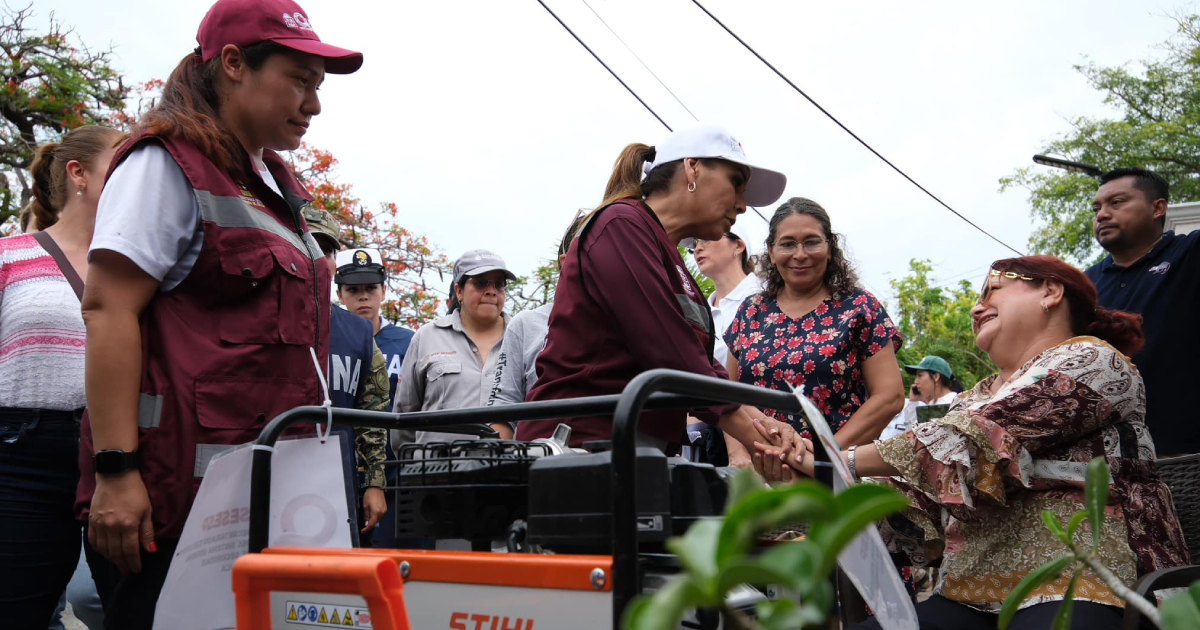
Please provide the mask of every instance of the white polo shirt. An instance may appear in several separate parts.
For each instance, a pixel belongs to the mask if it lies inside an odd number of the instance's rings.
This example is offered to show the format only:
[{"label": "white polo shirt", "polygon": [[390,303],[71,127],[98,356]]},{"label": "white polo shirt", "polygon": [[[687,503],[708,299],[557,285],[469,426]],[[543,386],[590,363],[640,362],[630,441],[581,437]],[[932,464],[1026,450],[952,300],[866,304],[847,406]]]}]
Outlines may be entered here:
[{"label": "white polo shirt", "polygon": [[717,334],[714,349],[714,356],[722,366],[726,365],[729,354],[728,347],[724,339],[724,335],[735,318],[743,301],[749,297],[765,290],[765,282],[755,274],[750,274],[745,277],[728,295],[718,301],[714,300],[715,295],[709,297],[709,302],[712,308],[712,314]]}]

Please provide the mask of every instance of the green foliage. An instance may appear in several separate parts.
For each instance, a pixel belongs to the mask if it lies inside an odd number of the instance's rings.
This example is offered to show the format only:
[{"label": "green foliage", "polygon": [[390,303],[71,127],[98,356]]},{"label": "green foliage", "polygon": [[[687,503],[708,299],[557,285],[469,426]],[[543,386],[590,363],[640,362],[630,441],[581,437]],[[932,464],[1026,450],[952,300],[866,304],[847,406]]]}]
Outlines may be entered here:
[{"label": "green foliage", "polygon": [[936,355],[946,360],[965,388],[973,387],[981,378],[995,372],[996,368],[987,355],[977,348],[971,322],[970,310],[978,301],[978,293],[972,286],[974,279],[961,279],[956,286],[937,286],[930,275],[933,269],[930,262],[913,259],[910,263],[910,274],[900,279],[890,281],[898,299],[897,325],[906,342],[897,355],[901,365],[915,365],[926,355]]},{"label": "green foliage", "polygon": [[[725,518],[702,521],[692,526],[685,535],[668,541],[668,548],[678,556],[684,571],[652,596],[640,596],[626,610],[624,625],[631,630],[672,630],[687,611],[696,608],[721,608],[732,626],[783,630],[823,622],[832,604],[832,589],[828,580],[842,549],[863,529],[907,507],[907,499],[892,489],[879,485],[859,484],[834,495],[829,488],[812,481],[803,481],[781,488],[767,489],[752,471],[742,471],[732,480]],[[726,595],[739,584],[773,585],[798,594],[800,603],[785,599],[760,603],[753,621],[724,606]],[[759,534],[785,524],[809,522],[807,539],[777,544],[760,555],[748,555]]]},{"label": "green foliage", "polygon": [[[1135,72],[1126,67],[1101,67],[1089,62],[1075,67],[1102,96],[1105,103],[1121,113],[1117,120],[1076,117],[1069,121],[1074,130],[1045,144],[1041,153],[1063,156],[1074,161],[1097,165],[1105,170],[1126,166],[1146,167],[1162,174],[1171,183],[1173,203],[1200,199],[1200,96],[1200,15],[1176,15],[1177,33],[1164,44],[1162,58],[1143,60]],[[1052,254],[1085,266],[1098,260],[1104,254],[1093,239],[1091,203],[1097,186],[1096,180],[1087,176],[1039,166],[1023,167],[1000,181],[1002,191],[1016,186],[1029,190],[1033,217],[1040,225],[1029,240],[1034,252]]]},{"label": "green foliage", "polygon": [[[1061,557],[1042,565],[1027,575],[1010,593],[1002,607],[997,626],[1001,630],[1007,628],[1020,605],[1036,588],[1059,579],[1067,569],[1072,571],[1072,576],[1052,626],[1054,630],[1070,628],[1076,583],[1083,571],[1087,570],[1104,581],[1115,594],[1125,599],[1128,606],[1133,606],[1158,627],[1164,630],[1187,630],[1200,628],[1200,582],[1193,583],[1187,591],[1166,599],[1161,608],[1161,616],[1154,606],[1125,585],[1094,556],[1095,550],[1099,545],[1111,479],[1110,472],[1104,457],[1097,457],[1089,462],[1085,482],[1085,508],[1074,515],[1065,530],[1054,514],[1047,510],[1042,513],[1042,519],[1048,530],[1063,543],[1067,552]],[[1088,520],[1092,531],[1092,549],[1084,549],[1076,540],[1075,533],[1084,520]]]},{"label": "green foliage", "polygon": [[0,13],[0,176],[0,224],[17,214],[33,195],[28,171],[38,144],[56,139],[69,129],[88,124],[118,125],[117,114],[124,108],[129,89],[123,83],[120,74],[109,65],[109,51],[93,52],[80,43],[73,43],[73,33],[52,17],[46,32],[34,31],[26,22],[34,15],[30,6],[16,11],[6,7]]}]

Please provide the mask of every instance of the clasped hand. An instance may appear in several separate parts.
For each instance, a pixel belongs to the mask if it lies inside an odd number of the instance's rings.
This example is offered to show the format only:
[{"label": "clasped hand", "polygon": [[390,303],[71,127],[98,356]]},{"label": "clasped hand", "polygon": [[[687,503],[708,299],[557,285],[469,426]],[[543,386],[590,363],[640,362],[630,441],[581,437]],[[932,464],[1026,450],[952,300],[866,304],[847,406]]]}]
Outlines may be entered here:
[{"label": "clasped hand", "polygon": [[767,482],[773,484],[785,484],[797,480],[801,474],[809,477],[813,477],[813,448],[810,440],[803,438],[785,423],[765,418],[753,420],[753,424],[762,439],[753,441],[756,452],[752,454],[752,467]]}]

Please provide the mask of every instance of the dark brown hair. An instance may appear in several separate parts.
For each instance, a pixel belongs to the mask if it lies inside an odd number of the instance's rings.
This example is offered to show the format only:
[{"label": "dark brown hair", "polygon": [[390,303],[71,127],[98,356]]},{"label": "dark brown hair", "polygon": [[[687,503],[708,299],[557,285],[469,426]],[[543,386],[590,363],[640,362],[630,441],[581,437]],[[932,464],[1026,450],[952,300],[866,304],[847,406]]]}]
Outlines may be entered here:
[{"label": "dark brown hair", "polygon": [[[75,160],[89,170],[94,169],[96,157],[122,143],[127,136],[123,133],[107,127],[88,125],[71,130],[58,142],[51,142],[41,145],[36,152],[30,170],[32,182],[33,197],[26,209],[34,221],[33,226],[42,231],[55,224],[67,198],[67,164]],[[23,231],[29,227],[23,224]]]},{"label": "dark brown hair", "polygon": [[[221,55],[217,55],[205,63],[199,55],[192,53],[181,60],[164,85],[161,97],[153,108],[143,116],[137,127],[137,131],[146,131],[153,135],[178,137],[193,145],[209,160],[225,171],[243,175],[245,150],[234,135],[219,118],[220,96],[217,89],[217,79],[222,67]],[[248,68],[258,71],[271,55],[287,53],[289,49],[269,41],[239,48]]]},{"label": "dark brown hair", "polygon": [[820,225],[829,248],[829,257],[823,281],[827,289],[834,295],[845,295],[860,289],[859,280],[856,272],[841,248],[840,235],[832,231],[830,218],[824,208],[816,202],[806,198],[793,197],[778,207],[769,224],[769,232],[766,244],[768,250],[767,255],[760,256],[759,265],[759,273],[767,282],[766,294],[775,299],[783,289],[784,281],[770,254],[770,248],[774,245],[780,224],[791,215],[802,215],[811,217]]},{"label": "dark brown hair", "polygon": [[[1050,279],[1064,286],[1064,299],[1067,306],[1072,334],[1095,336],[1105,341],[1127,356],[1135,355],[1144,345],[1141,316],[1121,311],[1105,309],[1098,306],[1097,290],[1091,281],[1078,269],[1053,256],[1040,255],[998,260],[990,268],[1002,272],[1014,272],[1034,278],[1033,283],[1040,283]],[[990,279],[985,279],[985,290]]]},{"label": "dark brown hair", "polygon": [[740,262],[741,268],[744,274],[749,275],[755,273],[755,267],[754,263],[751,259],[749,251],[749,244],[731,231],[724,236],[733,241],[742,243],[743,249],[740,255]]}]

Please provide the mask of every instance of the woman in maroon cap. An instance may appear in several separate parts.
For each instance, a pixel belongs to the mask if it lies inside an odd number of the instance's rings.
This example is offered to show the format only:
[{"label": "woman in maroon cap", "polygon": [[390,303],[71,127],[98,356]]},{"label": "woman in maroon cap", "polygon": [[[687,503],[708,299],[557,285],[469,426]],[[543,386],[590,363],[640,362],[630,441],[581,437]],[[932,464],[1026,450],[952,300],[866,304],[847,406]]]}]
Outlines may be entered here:
[{"label": "woman in maroon cap", "polygon": [[219,0],[199,25],[198,47],[181,61],[166,83],[160,102],[141,120],[131,139],[119,150],[99,204],[97,227],[90,251],[89,279],[82,305],[87,332],[86,389],[89,407],[81,432],[81,476],[77,509],[88,524],[88,553],[106,607],[106,628],[150,628],[158,595],[203,474],[212,456],[256,438],[266,422],[286,409],[323,401],[315,364],[325,365],[328,343],[330,272],[301,215],[310,198],[276,152],[297,149],[313,117],[322,112],[317,91],[327,73],[352,73],[362,65],[361,54],[321,43],[303,9],[288,0]]}]

